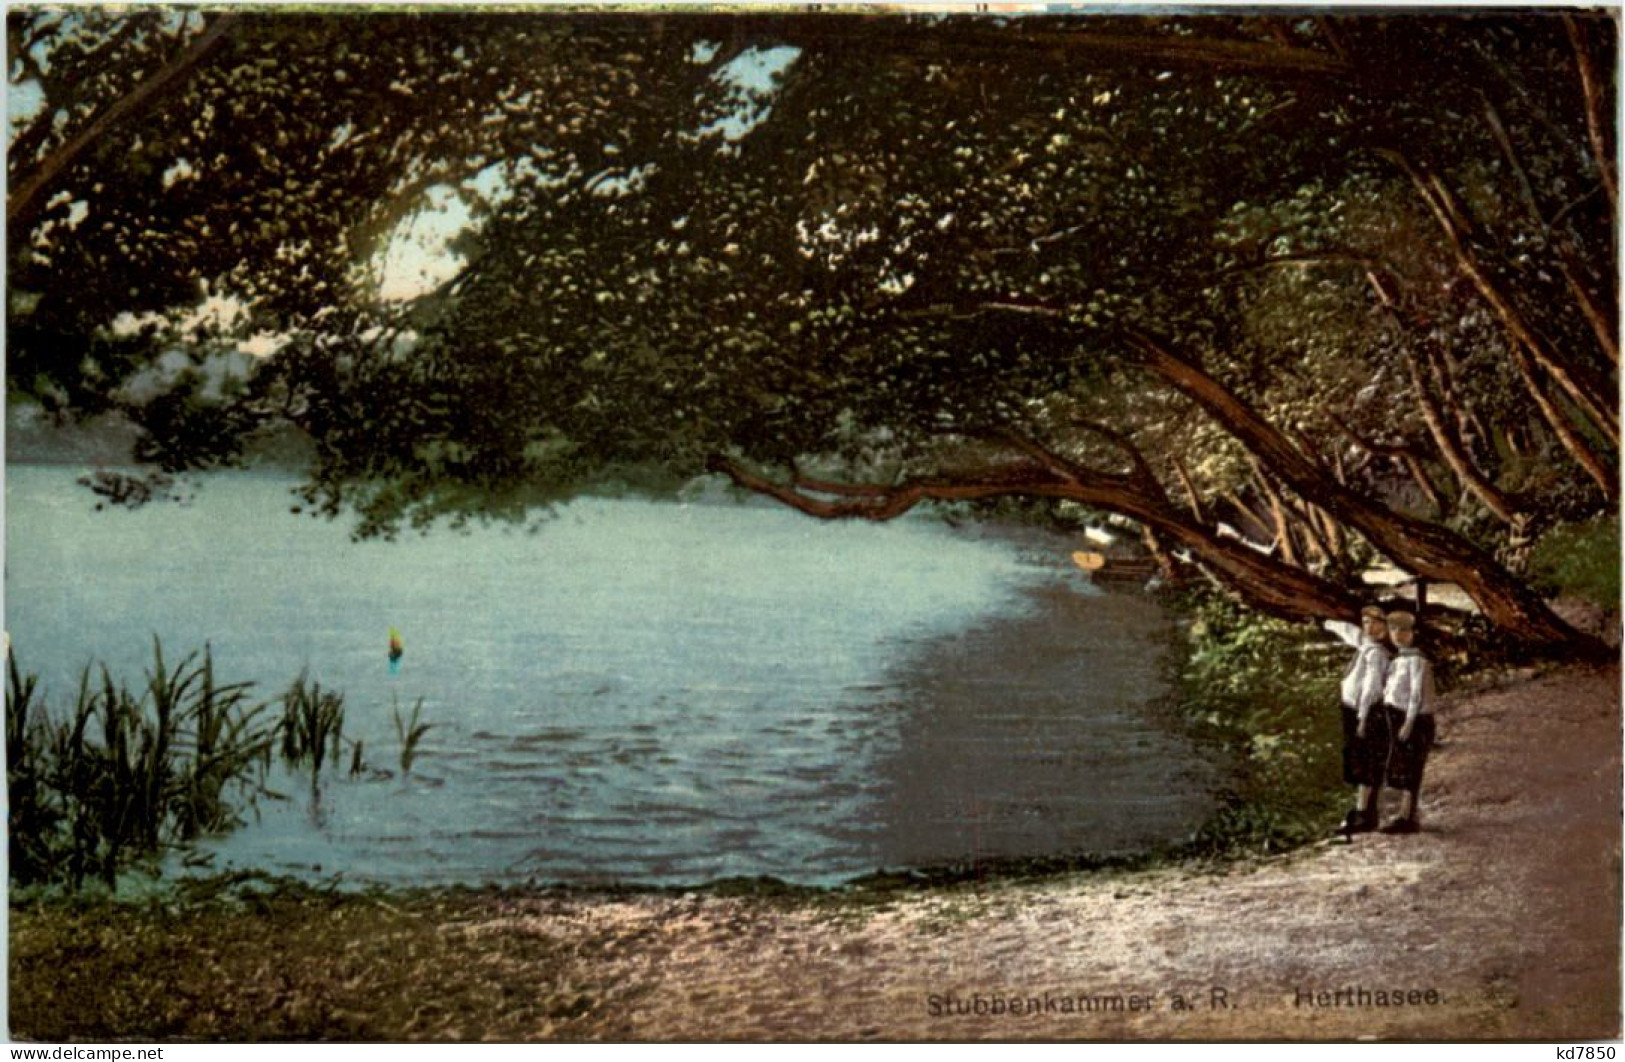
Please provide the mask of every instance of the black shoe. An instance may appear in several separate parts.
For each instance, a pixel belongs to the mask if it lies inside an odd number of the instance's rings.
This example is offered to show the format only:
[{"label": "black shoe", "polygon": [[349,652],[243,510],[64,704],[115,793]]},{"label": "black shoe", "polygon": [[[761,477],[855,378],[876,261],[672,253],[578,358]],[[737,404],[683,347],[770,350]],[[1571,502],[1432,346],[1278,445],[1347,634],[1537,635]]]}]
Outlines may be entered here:
[{"label": "black shoe", "polygon": [[1351,809],[1347,814],[1338,832],[1347,835],[1372,831],[1375,827],[1374,816],[1356,809]]},{"label": "black shoe", "polygon": [[1385,834],[1413,834],[1419,832],[1419,824],[1414,817],[1396,818],[1380,831]]}]

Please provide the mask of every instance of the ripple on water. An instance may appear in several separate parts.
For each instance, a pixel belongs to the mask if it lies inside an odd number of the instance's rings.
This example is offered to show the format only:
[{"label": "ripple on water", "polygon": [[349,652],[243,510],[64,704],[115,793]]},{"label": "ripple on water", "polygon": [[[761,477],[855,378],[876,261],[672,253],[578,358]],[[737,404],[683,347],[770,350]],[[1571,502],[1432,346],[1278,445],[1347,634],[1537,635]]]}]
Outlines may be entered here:
[{"label": "ripple on water", "polygon": [[[21,664],[68,692],[87,658],[139,681],[155,631],[175,653],[211,643],[217,672],[278,692],[301,670],[346,696],[346,732],[379,770],[397,771],[396,709],[420,702],[429,730],[410,775],[386,781],[324,781],[318,807],[306,783],[280,783],[293,799],[209,848],[217,862],[393,881],[569,880],[662,882],[725,874],[772,874],[804,881],[1025,846],[1029,855],[1129,844],[1186,833],[1207,785],[1201,759],[1149,721],[1144,707],[1157,692],[1154,609],[1095,593],[1052,562],[1073,547],[1051,538],[958,533],[925,518],[880,526],[822,524],[778,508],[583,499],[532,536],[492,529],[356,545],[343,525],[286,516],[288,481],[264,476],[206,477],[193,505],[91,515],[71,481],[78,470],[8,469],[7,612]],[[383,659],[389,626],[404,632],[406,664],[392,676]]]}]

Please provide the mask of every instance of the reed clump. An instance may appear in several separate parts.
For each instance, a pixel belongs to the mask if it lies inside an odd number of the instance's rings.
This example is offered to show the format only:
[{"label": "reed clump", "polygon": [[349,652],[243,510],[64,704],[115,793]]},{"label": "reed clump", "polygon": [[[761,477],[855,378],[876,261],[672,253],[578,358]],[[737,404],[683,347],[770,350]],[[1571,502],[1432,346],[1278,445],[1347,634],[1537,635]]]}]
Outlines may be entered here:
[{"label": "reed clump", "polygon": [[400,756],[400,767],[403,774],[409,773],[417,754],[417,747],[433,724],[419,722],[424,701],[420,697],[415,703],[409,717],[403,717],[398,699],[393,705],[393,716],[397,737],[401,747]]},{"label": "reed clump", "polygon": [[280,725],[282,759],[291,767],[309,766],[314,785],[329,755],[336,763],[342,752],[345,711],[343,694],[323,689],[320,684],[309,680],[308,673],[302,672],[283,696],[283,714]]},{"label": "reed clump", "polygon": [[[344,737],[345,698],[302,673],[278,699],[253,703],[250,682],[220,683],[209,646],[171,665],[158,638],[153,638],[153,664],[135,689],[116,680],[105,665],[87,666],[80,675],[76,697],[64,717],[48,712],[36,676],[22,672],[14,655],[9,656],[5,726],[8,772],[10,879],[15,886],[58,885],[75,891],[96,880],[115,890],[120,873],[137,866],[155,867],[163,852],[186,849],[198,838],[235,829],[260,797],[282,797],[266,786],[272,763],[279,758],[289,771],[310,771],[314,805],[323,769],[343,770],[346,745],[350,778],[386,779],[390,772],[371,770],[364,761],[362,742]],[[421,721],[421,698],[406,717],[396,701],[393,720],[401,743],[400,770],[409,772],[430,724]]]},{"label": "reed clump", "polygon": [[274,728],[265,716],[266,706],[248,703],[249,683],[218,683],[209,647],[171,666],[157,638],[145,683],[133,690],[116,681],[105,666],[82,671],[75,701],[66,719],[46,712],[35,676],[23,674],[14,657],[8,661],[6,732],[11,819],[8,842],[11,878],[17,884],[62,884],[74,889],[93,879],[114,888],[120,871],[161,851],[239,824],[242,809],[261,791],[270,762]]}]

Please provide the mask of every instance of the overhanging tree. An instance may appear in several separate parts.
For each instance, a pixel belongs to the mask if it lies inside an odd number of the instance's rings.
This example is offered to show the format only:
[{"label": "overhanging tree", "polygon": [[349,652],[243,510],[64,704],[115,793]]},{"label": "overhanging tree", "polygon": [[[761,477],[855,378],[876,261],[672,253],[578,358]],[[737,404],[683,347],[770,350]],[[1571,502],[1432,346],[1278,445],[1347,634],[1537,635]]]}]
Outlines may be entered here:
[{"label": "overhanging tree", "polygon": [[[1361,540],[1415,573],[1461,581],[1495,622],[1545,646],[1577,638],[1484,549],[1438,523],[1450,475],[1464,485],[1450,515],[1481,541],[1511,532],[1510,488],[1524,511],[1608,507],[1618,421],[1610,398],[1611,256],[1603,67],[1613,58],[1612,27],[1589,19],[958,19],[248,15],[192,60],[207,30],[199,19],[67,125],[125,108],[105,143],[50,170],[39,216],[12,224],[14,384],[67,410],[122,404],[150,430],[149,452],[176,467],[229,457],[246,433],[292,422],[316,444],[311,494],[329,512],[356,503],[368,532],[446,512],[521,507],[610,472],[653,467],[677,478],[720,466],[741,483],[821,516],[886,516],[924,498],[1062,497],[1132,517],[1266,609],[1295,618],[1346,612]],[[274,332],[282,346],[237,393],[217,400],[196,387],[138,403],[120,391],[181,330],[205,281],[251,307],[239,330]],[[365,267],[393,226],[436,186],[480,200],[459,276],[413,303],[379,302]],[[1430,519],[1391,510],[1392,482],[1359,463],[1393,421],[1410,426],[1411,477],[1437,499]],[[1428,225],[1433,246],[1404,269],[1383,266],[1405,242],[1348,210],[1359,197]],[[798,49],[778,83],[756,98],[725,76],[734,58]],[[1487,319],[1499,326],[1483,357],[1502,359],[1515,389],[1463,385],[1458,353],[1476,345]],[[1575,458],[1571,473],[1511,485],[1501,444]],[[1221,510],[1247,534],[1255,507],[1275,538],[1267,556],[1219,528]],[[1496,183],[1519,179],[1534,207],[1509,213]],[[185,71],[137,107],[131,93],[178,63]],[[245,117],[288,116],[268,146]],[[1463,283],[1443,297],[1434,288],[1441,268]],[[141,331],[114,327],[120,311],[147,320]],[[117,20],[99,30],[116,54]]]}]

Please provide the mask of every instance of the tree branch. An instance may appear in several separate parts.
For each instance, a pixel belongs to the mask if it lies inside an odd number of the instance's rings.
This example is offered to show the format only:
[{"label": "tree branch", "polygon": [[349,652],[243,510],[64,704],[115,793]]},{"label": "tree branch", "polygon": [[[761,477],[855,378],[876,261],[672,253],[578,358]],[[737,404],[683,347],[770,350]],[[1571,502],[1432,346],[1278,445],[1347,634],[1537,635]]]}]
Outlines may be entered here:
[{"label": "tree branch", "polygon": [[1186,466],[1181,457],[1176,453],[1171,455],[1171,462],[1175,472],[1187,496],[1194,518],[1200,523],[1207,523],[1202,501]]},{"label": "tree branch", "polygon": [[1487,94],[1480,90],[1478,94],[1483,104],[1486,123],[1516,178],[1528,213],[1545,231],[1548,227],[1528,174],[1512,143],[1498,110]]},{"label": "tree branch", "polygon": [[1132,480],[1149,493],[1153,493],[1160,498],[1166,498],[1161,482],[1138,446],[1125,434],[1093,421],[1075,421],[1074,426],[1104,438],[1116,446],[1127,455],[1134,470],[1131,474]]},{"label": "tree branch", "polygon": [[[751,472],[732,459],[715,454],[708,463],[709,470],[727,475],[737,485],[775,499],[806,514],[823,519],[863,519],[882,523],[903,515],[924,501],[968,501],[1015,495],[1064,496],[1055,481],[1012,473],[1003,476],[983,479],[947,480],[912,479],[893,486],[853,486],[806,479],[791,485],[781,484]],[[810,496],[807,492],[835,495],[843,500],[831,501]]]},{"label": "tree branch", "polygon": [[[1612,407],[1608,389],[1564,358],[1532,326],[1486,270],[1466,242],[1464,220],[1453,196],[1438,178],[1425,175],[1402,154],[1384,150],[1377,153],[1402,170],[1433,213],[1452,250],[1459,267],[1496,314],[1511,337],[1515,352],[1527,352],[1527,358],[1518,357],[1520,367],[1529,359],[1557,382],[1605,435],[1617,451],[1620,427],[1617,409]],[[1539,391],[1538,382],[1525,372],[1525,379],[1532,392]],[[1562,435],[1563,429],[1555,420],[1551,426]]]},{"label": "tree branch", "polygon": [[47,157],[32,175],[21,181],[8,195],[7,212],[8,226],[16,226],[33,211],[43,190],[113,126],[126,120],[165,91],[180,83],[236,26],[242,16],[226,13],[218,15],[208,27],[186,50],[116,101],[91,122],[85,129]]},{"label": "tree branch", "polygon": [[[806,489],[779,483],[753,472],[731,458],[715,454],[707,464],[711,470],[728,476],[735,484],[819,519],[863,519],[881,521],[897,518],[925,500],[970,500],[1015,496],[1067,499],[1133,518],[1161,539],[1188,549],[1236,592],[1269,614],[1297,620],[1345,615],[1358,604],[1350,591],[1313,574],[1286,565],[1188,519],[1162,499],[1144,497],[1122,477],[1099,474],[1079,467],[1076,482],[1064,482],[1040,467],[1030,466],[998,476],[949,480],[914,479],[895,485],[853,485],[804,480]],[[833,495],[837,501],[810,495],[815,483],[819,493]]]},{"label": "tree branch", "polygon": [[1492,556],[1449,529],[1390,510],[1378,501],[1335,482],[1317,462],[1305,456],[1261,414],[1188,359],[1182,358],[1145,333],[1133,329],[1124,334],[1147,370],[1197,402],[1289,488],[1357,531],[1376,549],[1412,573],[1456,583],[1481,606],[1488,620],[1535,644],[1585,645],[1590,652],[1599,646],[1554,614],[1539,595],[1495,562]]},{"label": "tree branch", "polygon": [[1572,14],[1565,14],[1563,18],[1575,55],[1585,101],[1586,119],[1589,139],[1602,184],[1607,194],[1610,211],[1617,217],[1617,180],[1614,168],[1613,153],[1607,145],[1607,129],[1609,124],[1602,80],[1587,47],[1578,23]]}]

